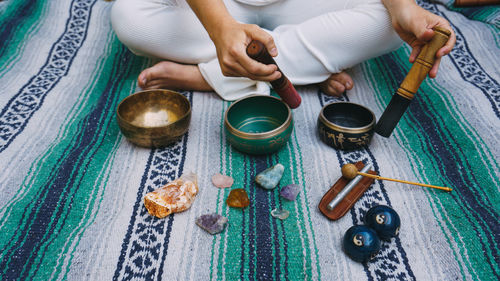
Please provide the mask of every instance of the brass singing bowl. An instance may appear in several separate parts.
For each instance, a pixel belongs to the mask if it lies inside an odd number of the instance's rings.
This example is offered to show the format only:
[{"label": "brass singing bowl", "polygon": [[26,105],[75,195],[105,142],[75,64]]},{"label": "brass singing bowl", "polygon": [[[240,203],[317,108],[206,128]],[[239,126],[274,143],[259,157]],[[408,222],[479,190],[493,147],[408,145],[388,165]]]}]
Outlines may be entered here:
[{"label": "brass singing bowl", "polygon": [[173,143],[182,137],[188,130],[190,124],[191,114],[191,106],[189,100],[180,93],[173,91],[161,89],[139,91],[129,96],[122,100],[117,108],[116,113],[118,124],[122,133],[130,142],[143,147],[163,147]]}]

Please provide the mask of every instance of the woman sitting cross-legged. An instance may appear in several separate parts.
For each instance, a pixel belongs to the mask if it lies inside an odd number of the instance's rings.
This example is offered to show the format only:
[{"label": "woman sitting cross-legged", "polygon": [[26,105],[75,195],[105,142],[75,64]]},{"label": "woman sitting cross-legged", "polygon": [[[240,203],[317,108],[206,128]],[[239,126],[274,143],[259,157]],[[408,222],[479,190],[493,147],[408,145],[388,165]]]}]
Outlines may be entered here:
[{"label": "woman sitting cross-legged", "polygon": [[405,41],[412,46],[410,61],[414,61],[421,48],[433,35],[432,27],[437,26],[449,29],[452,33],[447,44],[438,51],[436,62],[429,74],[430,78],[436,76],[441,57],[449,53],[455,44],[455,34],[446,20],[420,7],[411,0],[339,0],[335,1],[315,0],[305,1],[294,0],[117,0],[112,9],[112,26],[119,39],[135,54],[160,59],[157,64],[142,71],[138,78],[139,86],[144,89],[163,88],[178,90],[214,91],[226,100],[234,100],[250,94],[269,94],[269,82],[279,78],[281,74],[275,65],[264,65],[246,56],[246,47],[253,40],[261,41],[274,58],[280,69],[294,85],[318,84],[326,94],[339,95],[354,86],[353,80],[344,70],[366,60],[395,50]]}]

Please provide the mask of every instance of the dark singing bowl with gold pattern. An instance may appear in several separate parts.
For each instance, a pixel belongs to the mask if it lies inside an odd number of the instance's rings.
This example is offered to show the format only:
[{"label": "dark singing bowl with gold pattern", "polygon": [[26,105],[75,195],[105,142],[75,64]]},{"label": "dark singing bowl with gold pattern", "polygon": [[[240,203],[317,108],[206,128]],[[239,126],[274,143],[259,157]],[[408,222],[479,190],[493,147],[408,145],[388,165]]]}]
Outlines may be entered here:
[{"label": "dark singing bowl with gold pattern", "polygon": [[161,147],[166,146],[174,142],[187,132],[190,124],[191,114],[191,106],[189,100],[184,96],[178,92],[167,90],[158,89],[156,90],[146,90],[135,93],[127,97],[118,105],[116,113],[118,124],[123,134],[130,142],[143,147]]},{"label": "dark singing bowl with gold pattern", "polygon": [[337,149],[348,150],[358,149],[369,144],[374,133],[374,128],[376,121],[375,116],[371,110],[361,105],[349,102],[337,102],[325,105],[320,112],[318,119],[318,129],[321,140],[330,146]]},{"label": "dark singing bowl with gold pattern", "polygon": [[278,98],[272,96],[252,95],[236,101],[226,110],[225,114],[224,125],[226,137],[230,144],[237,150],[250,154],[266,154],[274,152],[285,146],[288,141],[293,130],[293,123],[292,112],[288,105]]}]

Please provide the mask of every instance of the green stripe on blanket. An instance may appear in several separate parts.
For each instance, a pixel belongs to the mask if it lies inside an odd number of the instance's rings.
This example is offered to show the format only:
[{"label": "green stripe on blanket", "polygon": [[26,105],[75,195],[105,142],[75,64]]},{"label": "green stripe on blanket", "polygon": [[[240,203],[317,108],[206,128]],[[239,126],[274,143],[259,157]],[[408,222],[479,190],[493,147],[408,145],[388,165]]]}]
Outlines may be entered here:
[{"label": "green stripe on blanket", "polygon": [[[108,32],[107,50],[101,55],[101,59],[93,72],[94,77],[89,77],[89,84],[85,87],[85,91],[79,94],[80,98],[61,126],[54,143],[32,166],[29,173],[15,198],[2,209],[0,247],[7,262],[14,257],[4,255],[9,251],[14,251],[23,246],[26,231],[45,231],[42,241],[31,252],[23,254],[33,257],[32,262],[23,268],[24,275],[29,278],[48,280],[67,273],[71,260],[63,265],[62,261],[74,252],[84,231],[92,222],[101,207],[100,202],[108,184],[107,179],[121,135],[115,120],[115,109],[119,101],[129,94],[135,87],[135,78],[142,67],[143,61],[126,50],[116,38],[113,32]],[[31,218],[43,214],[40,203],[52,196],[50,189],[56,179],[67,183],[61,194],[56,195],[59,199],[48,225],[45,229],[38,229]],[[84,131],[93,131],[91,136],[92,140],[85,153],[79,154],[79,159],[66,159],[71,152],[80,149],[82,141],[79,133]],[[95,128],[89,128],[88,118],[96,109],[96,105],[104,98],[106,110],[97,113],[99,119],[94,121],[99,125]],[[74,162],[74,167],[68,175],[69,179],[61,179],[56,177],[68,160]]]},{"label": "green stripe on blanket", "polygon": [[[0,52],[0,76],[11,68],[21,57],[21,55],[24,51],[24,47],[29,38],[36,34],[40,26],[40,21],[45,18],[51,1],[34,1],[28,10],[26,8],[26,3],[23,1],[8,1],[4,11],[0,12],[0,33],[5,31],[10,25],[14,24],[15,28],[14,31],[9,38],[1,38],[4,40],[4,44],[9,44],[3,47]],[[20,17],[18,15],[29,13],[27,16],[23,17],[21,22],[14,21]]]},{"label": "green stripe on blanket", "polygon": [[[435,0],[431,1],[426,1],[424,2],[437,3],[444,5],[448,10],[460,13],[472,20],[479,21],[490,24],[496,28],[497,30],[500,29],[500,22],[498,19],[500,16],[500,8],[496,5],[487,5],[465,6],[461,7],[454,4],[456,0]],[[423,0],[418,0],[417,3],[421,2]]]},{"label": "green stripe on blanket", "polygon": [[[492,175],[485,167],[492,167],[498,169],[498,164],[495,160],[494,156],[481,139],[474,128],[460,112],[452,93],[448,92],[431,79],[425,79],[417,93],[418,99],[411,102],[425,104],[431,112],[425,114],[432,116],[436,128],[431,132],[418,123],[408,111],[399,122],[393,136],[405,151],[414,164],[412,168],[416,178],[433,184],[453,187],[454,191],[449,194],[428,190],[427,195],[436,217],[436,222],[440,224],[446,237],[450,243],[449,248],[456,250],[454,254],[457,259],[464,259],[466,263],[459,266],[466,266],[469,273],[481,280],[486,280],[500,272],[500,267],[495,261],[495,257],[499,252],[499,245],[488,243],[488,238],[494,241],[495,231],[486,225],[481,213],[472,206],[463,200],[463,190],[470,190],[474,193],[475,199],[485,206],[485,212],[494,217],[500,212],[500,198],[496,189],[500,184],[498,178]],[[395,92],[394,82],[401,78],[393,75],[390,68],[395,66],[380,58],[366,62],[365,70],[371,73],[371,83],[376,92],[378,107],[382,110],[389,101],[391,93]],[[456,163],[469,163],[468,167],[464,167],[459,171],[460,177],[475,179],[469,186],[453,186],[453,182],[442,171],[446,168],[437,155],[442,154],[443,150],[450,150]],[[401,73],[406,74],[411,66],[408,62],[409,49],[402,48],[391,54],[396,60]],[[445,147],[435,147],[429,142],[431,133],[437,133]],[[390,83],[382,83],[386,81],[393,81]]]},{"label": "green stripe on blanket", "polygon": [[[0,30],[14,30],[0,38],[0,77],[5,89],[0,94],[3,113],[0,119],[1,168],[0,181],[0,280],[99,280],[104,279],[133,280],[264,280],[373,280],[390,278],[426,280],[498,280],[500,275],[498,214],[500,210],[498,82],[499,78],[494,58],[499,49],[498,8],[460,10],[464,17],[441,6],[437,9],[448,17],[460,38],[454,53],[443,59],[438,79],[425,81],[411,107],[390,138],[375,137],[369,148],[357,154],[334,151],[319,140],[315,126],[322,103],[339,100],[325,97],[312,87],[297,88],[304,99],[302,106],[294,111],[296,126],[288,145],[277,154],[259,157],[244,155],[232,149],[225,139],[222,120],[229,103],[221,100],[215,94],[193,93],[193,114],[189,133],[182,144],[163,150],[138,148],[126,142],[119,132],[114,116],[117,103],[135,90],[137,74],[150,62],[129,53],[113,34],[109,20],[112,2],[90,0],[60,1],[0,1]],[[339,174],[338,165],[347,160],[354,161],[359,157],[374,162],[381,175],[399,177],[389,169],[401,173],[401,179],[451,186],[455,189],[451,194],[378,181],[342,220],[331,222],[316,209],[319,199]],[[384,249],[374,261],[364,266],[349,259],[341,249],[341,236],[354,223],[360,223],[368,206],[383,202],[393,206],[403,219],[400,237],[382,245]],[[356,87],[343,98],[364,104],[380,114],[408,70],[408,47],[355,67],[351,71]],[[157,186],[163,181],[194,167],[199,177],[200,193],[190,210],[159,221],[149,216],[142,203],[142,192]],[[230,190],[211,187],[210,174],[216,171],[235,177],[235,188],[245,188],[251,196],[252,205],[243,210],[228,208],[225,202]],[[278,162],[286,165],[285,174],[277,190],[267,191],[255,185],[254,174]],[[197,227],[193,220],[209,210],[229,217],[229,227],[220,234],[212,236]],[[296,201],[288,202],[279,196],[280,186],[295,182],[302,188]],[[270,211],[275,208],[290,210],[290,217],[283,221],[270,217]],[[210,163],[214,152],[221,166]],[[59,40],[61,35],[71,35],[72,40]],[[491,23],[482,24],[467,17]]]},{"label": "green stripe on blanket", "polygon": [[[258,253],[266,252],[271,255],[272,264],[269,278],[276,280],[290,279],[310,279],[314,276],[320,278],[320,266],[317,258],[318,253],[311,221],[311,205],[307,200],[304,175],[300,148],[294,131],[288,145],[275,154],[268,156],[255,157],[243,154],[230,147],[223,134],[223,114],[221,120],[221,163],[225,163],[220,172],[231,176],[235,179],[235,183],[230,189],[243,188],[248,192],[251,203],[249,207],[242,209],[228,207],[225,202],[231,189],[219,190],[218,204],[216,210],[229,219],[229,226],[219,237],[214,236],[213,243],[211,270],[216,266],[217,276],[211,271],[211,277],[218,280],[236,280],[240,279],[251,280],[262,277],[257,275]],[[285,167],[285,171],[278,187],[269,191],[258,186],[254,180],[255,175],[263,170],[263,167],[268,167],[281,162]],[[297,183],[303,188],[295,201],[288,201],[279,195],[280,188],[291,183]],[[275,208],[285,209],[290,212],[290,219],[282,221],[271,216],[270,212]],[[266,221],[270,237],[261,237],[268,234],[258,232],[257,225],[262,225],[262,221]],[[224,102],[224,112],[230,103]],[[268,239],[269,243],[259,243],[264,239]],[[266,209],[262,210],[263,205]]]}]

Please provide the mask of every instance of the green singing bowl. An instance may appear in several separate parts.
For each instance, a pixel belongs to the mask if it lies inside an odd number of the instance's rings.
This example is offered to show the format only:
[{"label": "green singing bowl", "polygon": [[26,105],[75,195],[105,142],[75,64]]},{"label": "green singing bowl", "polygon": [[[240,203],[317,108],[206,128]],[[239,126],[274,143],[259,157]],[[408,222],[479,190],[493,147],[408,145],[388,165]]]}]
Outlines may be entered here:
[{"label": "green singing bowl", "polygon": [[225,114],[224,125],[226,137],[230,144],[236,149],[242,152],[250,154],[266,154],[274,152],[285,146],[288,141],[293,130],[293,123],[292,112],[288,105],[278,98],[272,96],[252,95],[236,101],[226,110]]},{"label": "green singing bowl", "polygon": [[141,91],[133,94],[121,101],[117,108],[116,113],[118,124],[123,135],[131,142],[139,146],[146,147],[163,147],[173,143],[182,137],[187,131],[190,125],[191,113],[191,106],[189,100],[184,96],[177,92],[168,90],[158,89]]},{"label": "green singing bowl", "polygon": [[371,110],[361,105],[350,102],[336,102],[325,105],[320,112],[317,123],[320,139],[328,145],[334,148],[344,150],[352,150],[359,149],[369,144],[374,133],[374,128],[376,121],[375,116]]}]

